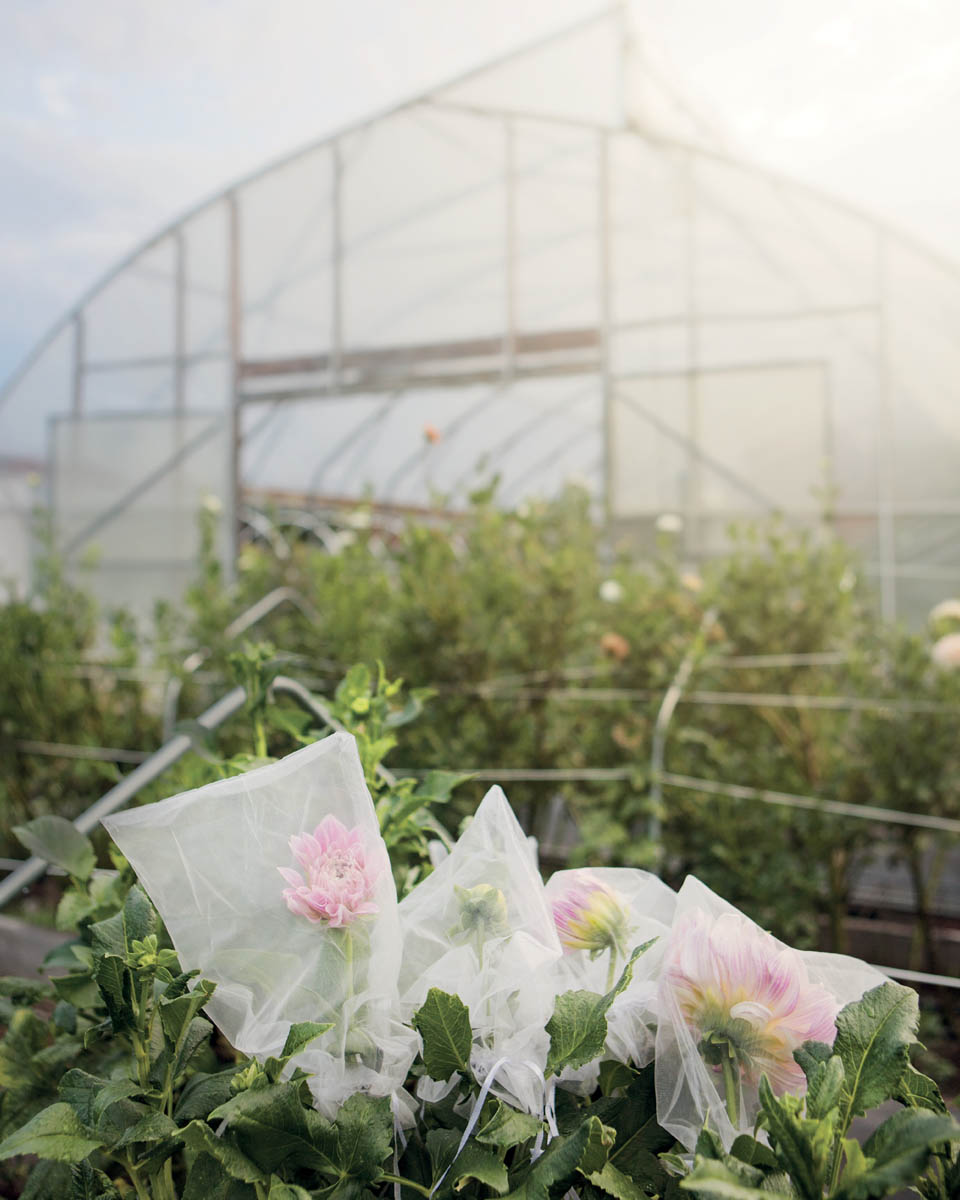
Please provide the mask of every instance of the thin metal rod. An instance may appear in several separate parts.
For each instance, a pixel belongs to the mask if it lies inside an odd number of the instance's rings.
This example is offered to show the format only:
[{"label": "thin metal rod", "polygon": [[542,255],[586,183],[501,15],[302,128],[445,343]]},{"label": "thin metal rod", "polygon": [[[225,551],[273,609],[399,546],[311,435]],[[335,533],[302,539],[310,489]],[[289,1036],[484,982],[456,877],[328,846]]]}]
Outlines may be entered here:
[{"label": "thin metal rod", "polygon": [[[169,740],[75,820],[74,825],[80,833],[89,834],[98,826],[102,818],[122,808],[131,801],[142,788],[153,782],[190,750],[193,743],[189,734],[181,733]],[[4,907],[20,894],[21,890],[43,876],[47,870],[47,861],[38,857],[31,857],[18,866],[0,885],[0,908]],[[197,723],[207,730],[215,729],[240,709],[245,701],[245,692],[239,686],[217,701],[198,717]]]},{"label": "thin metal rod", "polygon": [[185,360],[187,339],[186,328],[186,245],[183,229],[179,228],[174,235],[175,270],[174,291],[174,368],[175,374],[174,397],[176,411],[181,414],[186,406],[186,377]]},{"label": "thin metal rod", "polygon": [[73,346],[73,375],[72,412],[74,416],[79,416],[83,411],[85,356],[85,315],[79,311],[74,315],[73,322],[74,335]]},{"label": "thin metal rod", "polygon": [[960,820],[912,813],[861,804],[850,804],[801,795],[718,782],[674,773],[662,772],[660,776],[661,783],[686,790],[697,791],[739,799],[753,800],[795,809],[824,812],[831,815],[844,816],[886,825],[897,825],[934,830],[960,835]]},{"label": "thin metal rod", "polygon": [[881,966],[874,967],[885,974],[908,982],[955,989],[960,988],[960,979],[952,977],[915,971],[904,968]]},{"label": "thin metal rod", "polygon": [[661,784],[665,758],[666,741],[670,723],[680,699],[698,660],[704,653],[707,637],[716,623],[718,614],[716,609],[711,608],[704,613],[697,632],[680,664],[674,677],[664,696],[656,718],[652,740],[650,772],[650,790],[651,812],[649,827],[649,835],[659,857],[662,832],[662,789]]},{"label": "thin metal rod", "polygon": [[19,740],[14,743],[15,749],[21,753],[48,757],[137,764],[145,761],[149,756],[149,752],[119,748],[56,743],[41,741]]}]

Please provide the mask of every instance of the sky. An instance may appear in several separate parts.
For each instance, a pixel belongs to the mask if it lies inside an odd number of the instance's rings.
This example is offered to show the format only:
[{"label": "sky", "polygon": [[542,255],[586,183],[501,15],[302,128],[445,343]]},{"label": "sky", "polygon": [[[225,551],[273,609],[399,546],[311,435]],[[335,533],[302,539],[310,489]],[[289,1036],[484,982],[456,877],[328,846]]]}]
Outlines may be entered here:
[{"label": "sky", "polygon": [[[118,259],[175,216],[264,162],[601,8],[601,4],[573,0],[264,0],[6,0],[0,66],[0,384],[67,307]],[[960,262],[960,6],[955,0],[631,0],[640,49],[709,120],[731,151],[806,181],[893,222]]]}]

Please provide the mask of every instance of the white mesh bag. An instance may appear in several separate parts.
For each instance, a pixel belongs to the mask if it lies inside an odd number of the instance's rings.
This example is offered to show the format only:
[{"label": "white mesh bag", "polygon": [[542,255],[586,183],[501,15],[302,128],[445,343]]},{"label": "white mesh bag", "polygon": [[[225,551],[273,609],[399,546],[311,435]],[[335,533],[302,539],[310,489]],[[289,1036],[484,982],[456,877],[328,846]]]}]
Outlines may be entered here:
[{"label": "white mesh bag", "polygon": [[475,1040],[470,1066],[481,1080],[499,1063],[492,1089],[532,1114],[543,1112],[545,1087],[543,1073],[549,1041],[544,1028],[554,1009],[553,968],[562,953],[531,848],[500,787],[487,792],[473,819],[446,859],[399,904],[404,944],[400,979],[401,1011],[409,1019],[432,987],[460,996],[469,1009]]},{"label": "white mesh bag", "polygon": [[761,1074],[766,1074],[775,1092],[804,1092],[806,1079],[793,1058],[793,1050],[808,1040],[833,1043],[836,1015],[844,1006],[885,981],[883,974],[856,959],[838,955],[797,951],[785,946],[693,877],[688,877],[679,891],[674,925],[663,949],[657,998],[656,1081],[658,1122],[691,1151],[706,1120],[728,1150],[738,1133],[751,1133],[758,1108],[757,1087]]},{"label": "white mesh bag", "polygon": [[400,957],[400,939],[395,888],[388,858],[352,736],[340,732],[277,762],[105,820],[104,825],[130,863],[165,922],[184,969],[197,969],[218,987],[206,1010],[232,1044],[249,1056],[279,1054],[292,1022],[333,1022],[334,1027],[299,1054],[295,1064],[314,1074],[309,1084],[320,1108],[330,1112],[355,1091],[385,1096],[401,1086],[416,1051],[416,1036],[400,1022],[397,986]]},{"label": "white mesh bag", "polygon": [[[634,949],[656,938],[656,943],[635,962],[630,984],[614,1001],[607,1014],[608,1032],[604,1056],[643,1067],[653,1058],[655,1020],[656,972],[676,909],[677,895],[655,875],[632,868],[594,868],[557,871],[545,886],[564,953],[556,967],[558,992],[581,989],[603,994],[610,990]],[[563,1084],[579,1083],[588,1091],[595,1083],[599,1064],[591,1064],[577,1072],[564,1072]]]}]

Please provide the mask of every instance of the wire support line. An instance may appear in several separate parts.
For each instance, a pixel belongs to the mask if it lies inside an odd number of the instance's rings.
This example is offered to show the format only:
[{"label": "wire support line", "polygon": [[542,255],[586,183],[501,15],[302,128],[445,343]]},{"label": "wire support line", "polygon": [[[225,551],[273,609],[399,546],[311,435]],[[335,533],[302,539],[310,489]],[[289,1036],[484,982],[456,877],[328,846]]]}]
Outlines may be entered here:
[{"label": "wire support line", "polygon": [[149,757],[149,752],[120,748],[66,744],[29,740],[19,740],[14,743],[15,750],[25,754],[48,757],[135,764],[139,764]]},{"label": "wire support line", "polygon": [[875,969],[889,976],[911,983],[917,983],[932,986],[960,989],[960,979],[953,977],[911,970],[906,968],[879,966],[875,965]]},{"label": "wire support line", "polygon": [[868,805],[846,803],[801,795],[720,782],[669,772],[663,772],[658,776],[662,784],[686,790],[726,796],[735,799],[746,799],[800,810],[815,811],[837,816],[850,817],[886,825],[898,825],[955,834],[960,834],[960,820],[907,812]]},{"label": "wire support line", "polygon": [[[468,776],[470,780],[499,782],[612,782],[629,780],[635,777],[638,768],[632,766],[603,768],[489,768],[461,769],[456,773]],[[418,778],[426,776],[433,768],[399,768],[393,768],[396,778]]]}]

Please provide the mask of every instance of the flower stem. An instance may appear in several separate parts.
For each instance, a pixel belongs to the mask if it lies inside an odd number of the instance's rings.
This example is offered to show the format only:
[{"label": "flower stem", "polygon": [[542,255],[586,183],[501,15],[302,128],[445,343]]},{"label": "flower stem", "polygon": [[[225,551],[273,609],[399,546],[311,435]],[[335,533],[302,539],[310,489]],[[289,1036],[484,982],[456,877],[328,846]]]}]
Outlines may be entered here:
[{"label": "flower stem", "polygon": [[723,1078],[727,1113],[734,1128],[738,1128],[740,1121],[740,1083],[739,1072],[732,1052],[728,1046],[721,1060],[721,1068]]},{"label": "flower stem", "polygon": [[617,953],[617,948],[616,943],[611,943],[610,948],[610,957],[606,982],[605,992],[608,993],[612,990],[615,980],[616,975]]},{"label": "flower stem", "polygon": [[428,1198],[432,1195],[431,1190],[407,1178],[391,1174],[384,1173],[379,1177],[381,1181],[396,1183],[413,1190]]}]

